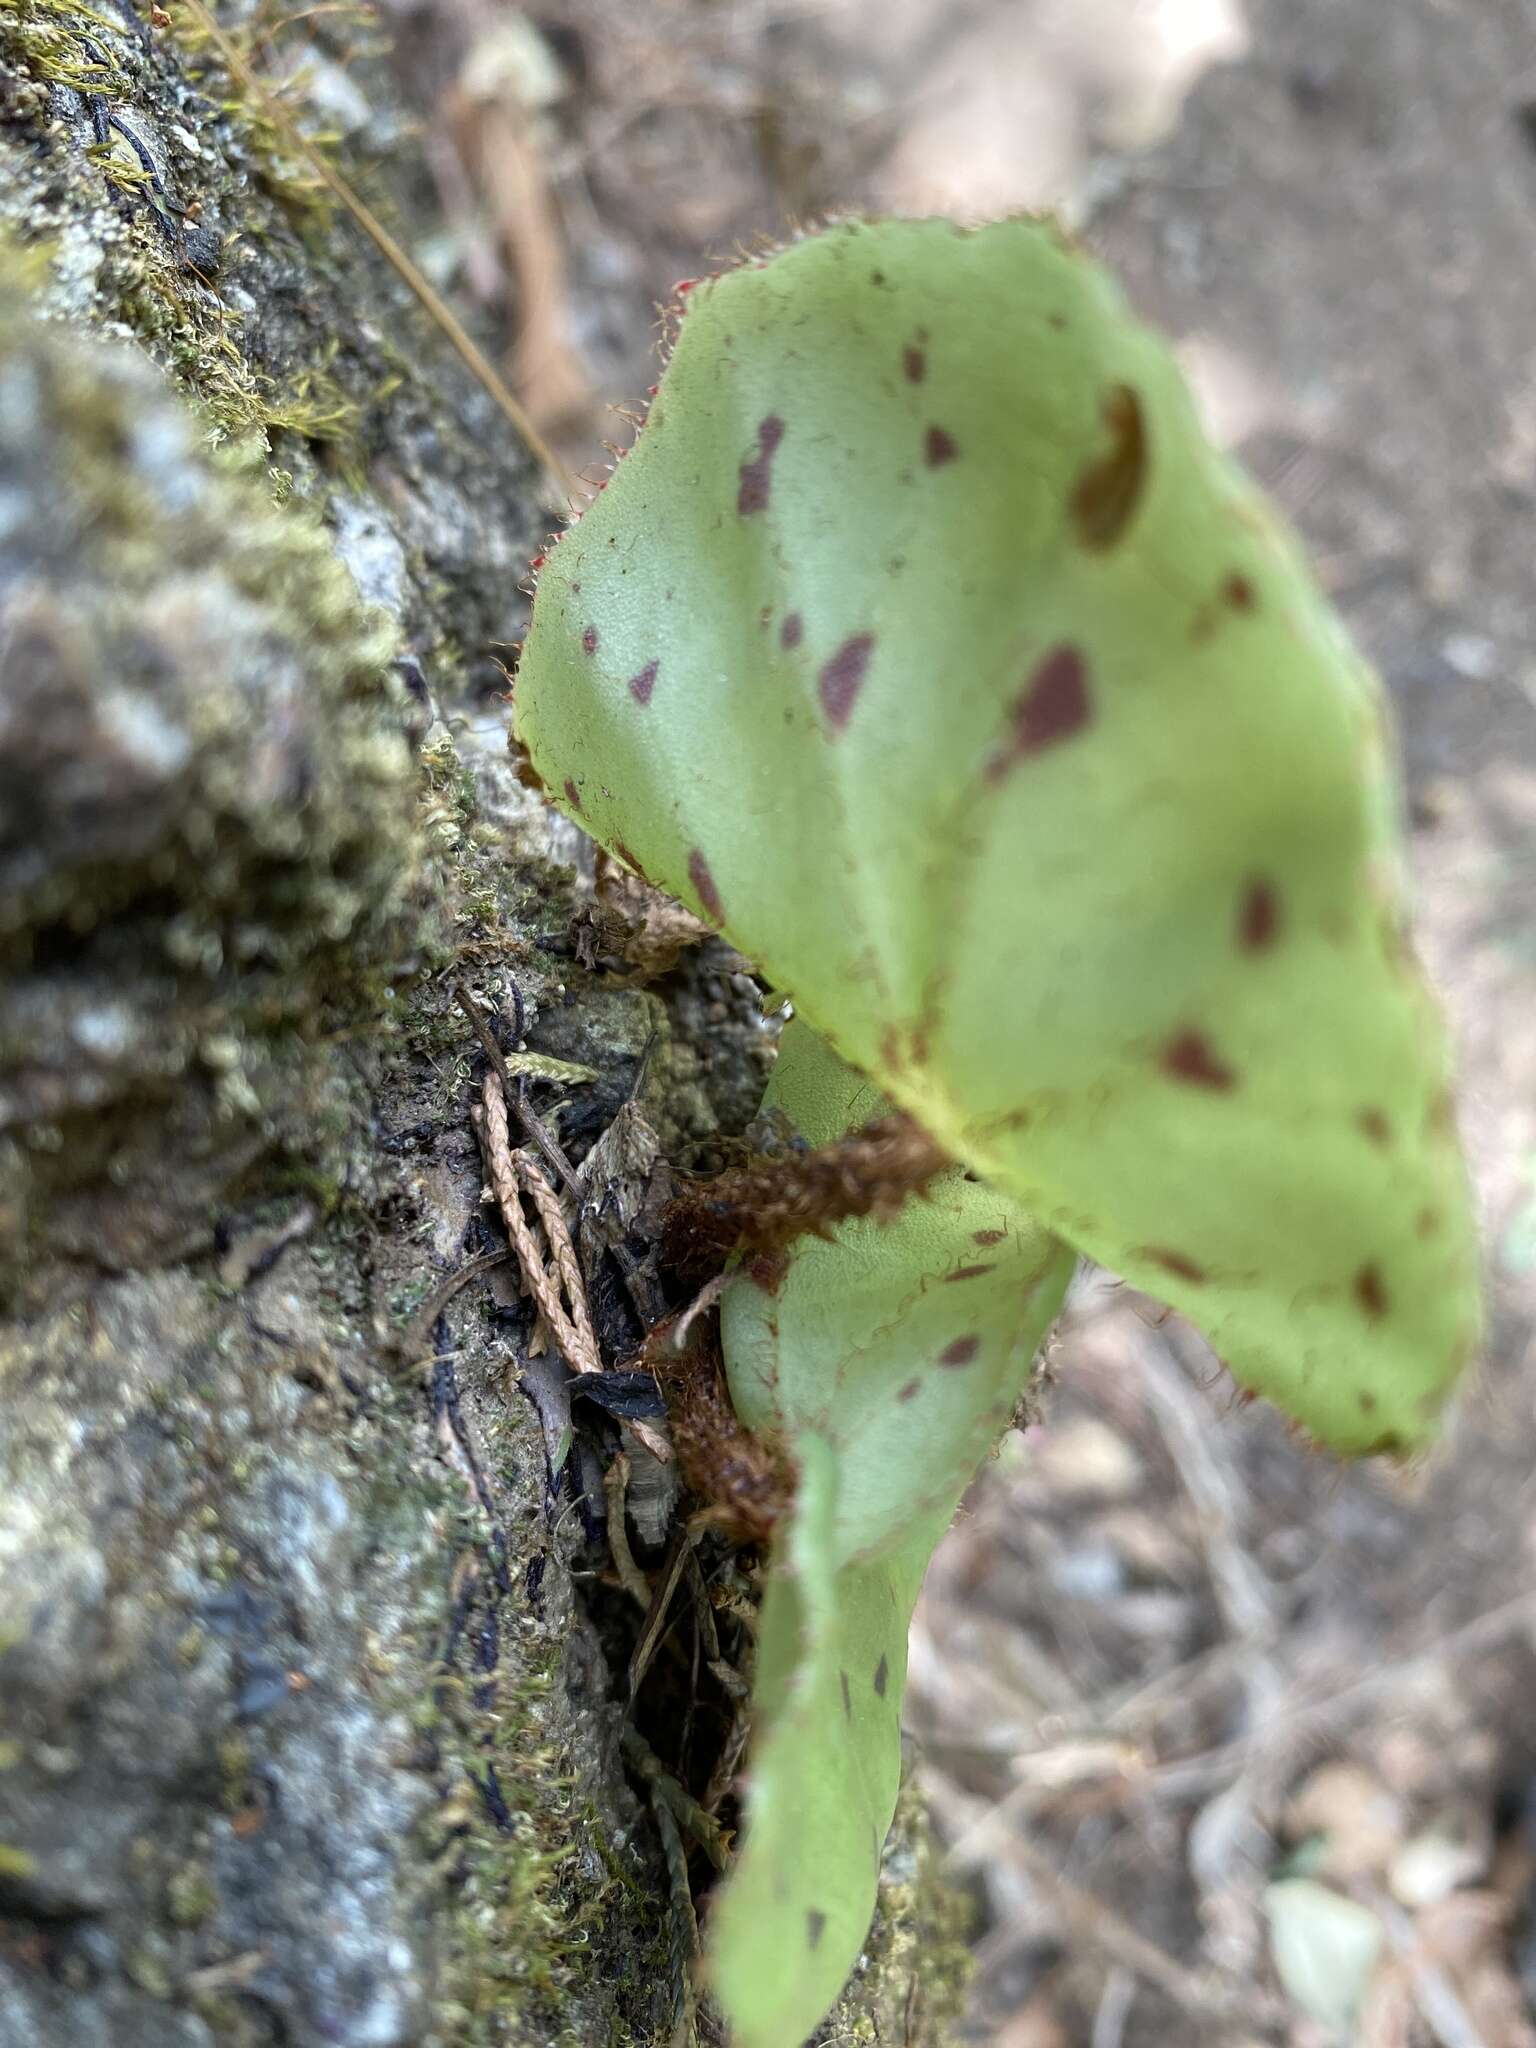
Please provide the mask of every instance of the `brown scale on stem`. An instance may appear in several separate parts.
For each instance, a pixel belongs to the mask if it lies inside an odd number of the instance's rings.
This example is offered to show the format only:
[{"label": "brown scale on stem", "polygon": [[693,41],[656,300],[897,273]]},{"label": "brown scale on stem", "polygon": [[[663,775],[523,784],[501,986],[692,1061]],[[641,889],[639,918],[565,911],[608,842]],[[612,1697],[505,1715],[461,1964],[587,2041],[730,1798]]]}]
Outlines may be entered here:
[{"label": "brown scale on stem", "polygon": [[836,1223],[855,1217],[893,1218],[908,1199],[951,1163],[945,1153],[909,1116],[899,1113],[878,1118],[840,1139],[817,1148],[759,1158],[680,1191],[666,1216],[665,1263],[691,1278],[717,1271],[734,1251],[775,1253],[808,1233],[827,1238]]},{"label": "brown scale on stem", "polygon": [[686,1485],[707,1504],[701,1517],[739,1545],[766,1545],[794,1497],[794,1467],[778,1443],[750,1434],[731,1408],[712,1319],[701,1320],[681,1352],[672,1347],[675,1317],[656,1326],[648,1335],[642,1359],[658,1378],[667,1402],[672,1447]]}]

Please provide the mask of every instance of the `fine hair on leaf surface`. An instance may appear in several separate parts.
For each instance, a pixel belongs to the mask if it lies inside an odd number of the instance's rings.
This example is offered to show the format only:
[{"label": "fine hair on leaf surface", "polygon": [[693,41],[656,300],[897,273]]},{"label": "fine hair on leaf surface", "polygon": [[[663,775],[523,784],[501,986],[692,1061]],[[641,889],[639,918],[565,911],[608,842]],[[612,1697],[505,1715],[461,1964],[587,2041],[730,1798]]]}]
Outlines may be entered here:
[{"label": "fine hair on leaf surface", "polygon": [[[726,1371],[742,1418],[782,1433],[801,1471],[800,1494],[777,1539],[767,1607],[802,1647],[765,1657],[742,1868],[718,1906],[717,1988],[750,2048],[793,2048],[795,2019],[753,2020],[726,1934],[750,1871],[793,1856],[787,1728],[804,1756],[824,1653],[868,1597],[899,1601],[961,1458],[979,1456],[1030,1361],[995,1348],[1026,1343],[1063,1262],[1082,1252],[1188,1316],[1236,1375],[1334,1451],[1408,1453],[1425,1443],[1481,1332],[1476,1246],[1439,1017],[1405,933],[1397,788],[1384,698],[1282,526],[1240,470],[1208,443],[1169,347],[1137,322],[1105,272],[1051,222],[1013,219],[974,230],[935,220],[845,223],[691,289],[649,420],[608,486],[544,562],[516,688],[517,735],[545,788],[606,848],[725,936],[796,1006],[778,1085],[816,1144],[898,1110],[998,1213],[934,1266],[944,1175],[890,1224],[852,1223],[791,1247],[776,1293],[743,1276],[722,1304]],[[823,1903],[815,1978],[830,1978],[857,1914]],[[955,1458],[921,1486],[914,1415],[929,1418]],[[951,1365],[934,1364],[951,1297],[958,1308]]]}]

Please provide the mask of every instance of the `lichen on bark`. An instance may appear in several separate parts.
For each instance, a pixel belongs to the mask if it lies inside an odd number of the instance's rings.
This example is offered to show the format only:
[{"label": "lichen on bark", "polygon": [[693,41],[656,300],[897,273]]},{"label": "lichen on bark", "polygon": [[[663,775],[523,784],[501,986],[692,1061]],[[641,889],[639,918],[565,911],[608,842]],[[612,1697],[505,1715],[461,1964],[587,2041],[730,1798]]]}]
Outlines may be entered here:
[{"label": "lichen on bark", "polygon": [[[0,2039],[109,2048],[670,2041],[679,1985],[662,1855],[618,1755],[623,1693],[578,1598],[579,1519],[551,1500],[542,1430],[515,1382],[526,1315],[470,1288],[453,1300],[422,1357],[399,1350],[422,1299],[480,1245],[481,1167],[466,1113],[472,1045],[452,984],[507,1002],[514,976],[535,1045],[599,1071],[580,1118],[600,1126],[645,1068],[645,1105],[671,1146],[704,1140],[750,1115],[764,1052],[752,991],[707,956],[659,995],[581,969],[565,938],[591,883],[590,851],[511,774],[498,653],[521,634],[523,565],[549,519],[528,457],[377,258],[327,206],[183,17],[0,0],[0,1303]],[[947,2000],[913,1992],[915,1928],[931,1918],[898,1843],[884,1913],[837,2033],[910,2008],[937,2040]],[[404,110],[377,66],[351,163],[383,205]]]}]

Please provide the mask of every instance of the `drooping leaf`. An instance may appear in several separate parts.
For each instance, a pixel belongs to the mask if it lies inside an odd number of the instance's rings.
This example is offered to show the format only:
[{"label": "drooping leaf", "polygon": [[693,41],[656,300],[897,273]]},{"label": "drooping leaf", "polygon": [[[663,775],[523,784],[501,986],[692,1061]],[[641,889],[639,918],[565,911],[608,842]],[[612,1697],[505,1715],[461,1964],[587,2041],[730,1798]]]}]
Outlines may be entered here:
[{"label": "drooping leaf", "polygon": [[1257,493],[1205,440],[1169,349],[1135,322],[1106,275],[1051,225],[1015,220],[968,232],[939,221],[844,225],[695,288],[651,418],[605,491],[548,560],[517,682],[518,730],[547,786],[616,855],[697,909],[794,996],[799,1013],[952,1152],[1064,1239],[1189,1314],[1243,1379],[1339,1450],[1405,1449],[1423,1441],[1478,1334],[1476,1260],[1436,1013],[1404,934],[1389,741],[1380,691]]}]

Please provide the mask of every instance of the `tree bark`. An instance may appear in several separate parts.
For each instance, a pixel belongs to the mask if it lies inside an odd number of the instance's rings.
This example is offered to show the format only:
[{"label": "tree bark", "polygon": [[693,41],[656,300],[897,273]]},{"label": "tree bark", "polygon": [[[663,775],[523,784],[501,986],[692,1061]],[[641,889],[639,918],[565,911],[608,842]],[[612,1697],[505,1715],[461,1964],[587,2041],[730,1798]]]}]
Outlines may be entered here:
[{"label": "tree bark", "polygon": [[[469,1100],[475,1048],[454,985],[523,1014],[530,1045],[597,1071],[563,1130],[579,1151],[643,1079],[643,1106],[672,1152],[746,1121],[764,1070],[753,992],[710,947],[652,992],[579,968],[565,938],[591,883],[590,848],[512,774],[499,661],[524,626],[523,565],[551,521],[527,453],[394,276],[182,14],[0,0],[0,1300],[0,1938],[0,2042],[4,2048],[655,2042],[678,2040],[688,1927],[648,1805],[620,1759],[625,1693],[585,1596],[608,1553],[554,1481],[540,1419],[517,1385],[531,1319],[515,1293],[478,1276],[424,1323],[421,1304],[488,1246]],[[867,1963],[828,2038],[934,2041],[953,2007],[957,1958],[910,1814],[897,1830]],[[312,84],[354,127],[348,169],[408,230],[419,190],[396,86],[378,63]]]}]

